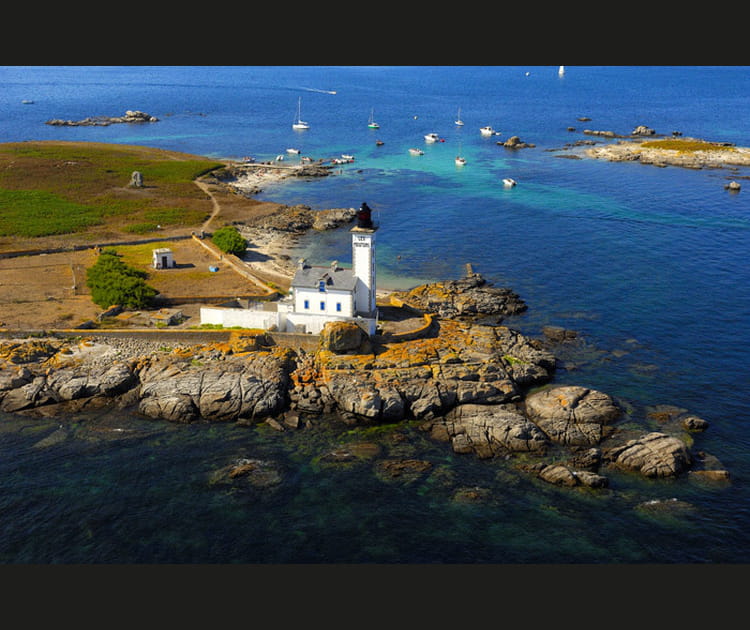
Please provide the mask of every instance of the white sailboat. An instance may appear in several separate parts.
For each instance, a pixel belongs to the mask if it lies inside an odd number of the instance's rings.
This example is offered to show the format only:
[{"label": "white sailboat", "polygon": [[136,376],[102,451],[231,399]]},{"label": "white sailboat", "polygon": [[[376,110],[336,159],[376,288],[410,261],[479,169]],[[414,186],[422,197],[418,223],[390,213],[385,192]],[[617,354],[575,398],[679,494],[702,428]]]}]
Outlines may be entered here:
[{"label": "white sailboat", "polygon": [[558,74],[560,76],[564,76],[565,72],[565,67],[561,65],[560,67],[559,65]]},{"label": "white sailboat", "polygon": [[370,117],[368,121],[368,128],[374,129],[378,129],[379,128],[379,124],[378,123],[374,121],[374,108],[373,110],[372,108]]},{"label": "white sailboat", "polygon": [[457,118],[455,122],[456,125],[459,126],[463,126],[464,124],[461,118],[461,108],[459,107],[458,109]]},{"label": "white sailboat", "polygon": [[309,129],[309,124],[301,119],[301,96],[298,101],[298,105],[296,118],[292,126],[293,129]]}]

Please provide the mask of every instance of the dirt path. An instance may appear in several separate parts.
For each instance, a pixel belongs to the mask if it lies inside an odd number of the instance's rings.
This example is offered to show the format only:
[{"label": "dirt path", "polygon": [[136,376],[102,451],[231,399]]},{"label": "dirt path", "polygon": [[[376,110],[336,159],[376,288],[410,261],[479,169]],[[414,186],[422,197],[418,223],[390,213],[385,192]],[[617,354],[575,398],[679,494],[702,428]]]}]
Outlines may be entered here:
[{"label": "dirt path", "polygon": [[213,210],[210,216],[203,224],[201,228],[204,231],[208,231],[208,227],[211,223],[221,212],[221,206],[216,198],[205,183],[197,179],[194,183],[209,197],[212,203]]}]

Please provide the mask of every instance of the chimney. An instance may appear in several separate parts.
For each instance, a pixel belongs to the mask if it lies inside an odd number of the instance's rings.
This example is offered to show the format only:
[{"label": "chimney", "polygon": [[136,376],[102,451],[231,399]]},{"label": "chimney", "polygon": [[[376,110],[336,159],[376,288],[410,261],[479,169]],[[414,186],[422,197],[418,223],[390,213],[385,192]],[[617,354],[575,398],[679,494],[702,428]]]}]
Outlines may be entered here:
[{"label": "chimney", "polygon": [[335,260],[331,262],[330,268],[332,272],[335,272],[338,268],[338,261]]}]

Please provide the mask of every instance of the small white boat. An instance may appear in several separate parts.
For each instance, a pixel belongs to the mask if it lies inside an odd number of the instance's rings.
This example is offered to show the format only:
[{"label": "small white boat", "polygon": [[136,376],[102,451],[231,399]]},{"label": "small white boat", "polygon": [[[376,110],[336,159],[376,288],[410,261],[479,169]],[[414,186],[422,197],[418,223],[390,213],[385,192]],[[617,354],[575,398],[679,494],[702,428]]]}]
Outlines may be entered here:
[{"label": "small white boat", "polygon": [[284,156],[280,154],[276,156],[275,161],[282,161],[284,160]]},{"label": "small white boat", "polygon": [[506,187],[512,187],[516,186],[517,182],[514,179],[510,178],[505,178],[501,181],[503,181],[503,185]]},{"label": "small white boat", "polygon": [[464,123],[461,118],[461,108],[459,107],[458,109],[457,118],[455,122],[456,125],[458,126],[462,126],[465,124]]},{"label": "small white boat", "polygon": [[424,136],[425,141],[431,143],[439,141],[439,137],[437,133],[429,133]]},{"label": "small white boat", "polygon": [[423,155],[424,153],[421,149],[417,148],[410,148],[409,150],[410,154],[415,155]]},{"label": "small white boat", "polygon": [[479,129],[482,136],[490,136],[494,135],[495,131],[494,130],[491,126],[485,126]]},{"label": "small white boat", "polygon": [[564,76],[565,72],[565,67],[561,65],[560,67],[559,65],[558,74],[560,76]]},{"label": "small white boat", "polygon": [[301,119],[301,96],[298,101],[298,105],[296,118],[291,128],[299,130],[309,129],[309,124]]},{"label": "small white boat", "polygon": [[465,165],[466,163],[466,159],[460,156],[455,157],[455,161],[456,165],[461,166]]},{"label": "small white boat", "polygon": [[354,156],[349,154],[343,154],[340,156],[344,159],[352,161],[354,160]]},{"label": "small white boat", "polygon": [[23,105],[24,104],[34,104],[34,102],[33,100],[25,99],[21,101]]},{"label": "small white boat", "polygon": [[370,117],[368,121],[368,128],[373,129],[379,129],[379,126],[380,127],[378,123],[374,121],[374,108],[371,112],[371,113]]},{"label": "small white boat", "polygon": [[298,154],[300,153],[300,149],[294,148],[287,148],[286,151],[287,153],[292,154]]}]

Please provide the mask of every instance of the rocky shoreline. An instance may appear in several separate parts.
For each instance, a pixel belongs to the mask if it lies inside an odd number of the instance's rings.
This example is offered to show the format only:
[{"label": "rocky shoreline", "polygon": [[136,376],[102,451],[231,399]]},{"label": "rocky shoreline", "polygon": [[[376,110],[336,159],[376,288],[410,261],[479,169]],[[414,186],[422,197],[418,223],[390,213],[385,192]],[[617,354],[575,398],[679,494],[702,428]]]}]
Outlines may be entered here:
[{"label": "rocky shoreline", "polygon": [[[493,290],[477,277],[468,277],[465,282],[439,283],[413,289],[410,296],[450,294],[449,304],[462,304],[461,312],[449,308],[450,317],[441,316],[428,301],[422,303],[429,325],[415,338],[399,339],[385,335],[366,336],[357,326],[339,322],[327,326],[314,353],[271,344],[238,334],[228,342],[166,347],[164,340],[34,337],[0,342],[0,411],[14,414],[52,416],[104,406],[127,409],[149,419],[174,423],[229,422],[250,426],[265,423],[280,432],[302,430],[332,420],[347,425],[388,425],[414,421],[430,438],[470,457],[511,459],[521,471],[558,486],[608,488],[610,472],[625,471],[653,479],[691,474],[717,483],[730,478],[718,459],[694,448],[694,436],[708,428],[708,422],[684,410],[666,406],[646,417],[634,417],[628,406],[601,392],[577,385],[551,385],[556,366],[555,348],[575,336],[553,329],[541,339],[530,338],[497,322],[526,306],[509,289]],[[345,458],[337,445],[331,445],[331,458]],[[489,317],[497,323],[479,323]]]}]

